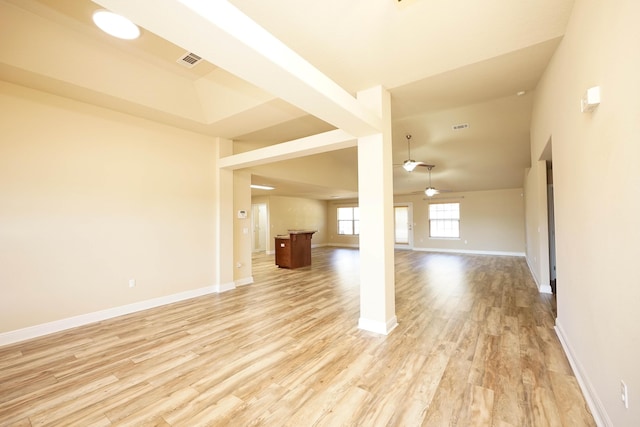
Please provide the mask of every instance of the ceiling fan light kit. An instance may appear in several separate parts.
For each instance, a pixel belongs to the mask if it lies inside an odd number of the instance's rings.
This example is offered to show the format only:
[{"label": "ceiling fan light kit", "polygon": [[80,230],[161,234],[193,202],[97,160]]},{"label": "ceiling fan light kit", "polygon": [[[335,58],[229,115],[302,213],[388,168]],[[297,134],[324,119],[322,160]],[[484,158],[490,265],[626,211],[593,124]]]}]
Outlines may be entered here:
[{"label": "ceiling fan light kit", "polygon": [[407,172],[412,172],[418,165],[420,163],[410,159],[405,161],[404,160],[403,167]]},{"label": "ceiling fan light kit", "polygon": [[431,179],[431,170],[436,166],[434,165],[424,165],[428,168],[429,176],[429,185],[425,190],[425,195],[428,197],[432,197],[440,192],[432,186]]},{"label": "ceiling fan light kit", "polygon": [[[412,138],[411,134],[406,134],[407,143],[408,149],[408,159],[403,162],[402,167],[408,172],[414,171],[417,166],[423,166],[427,168],[429,173],[429,185],[424,192],[427,197],[432,197],[437,194],[439,194],[439,190],[434,188],[431,183],[431,171],[436,165],[425,164],[427,163],[416,161],[411,159],[410,142],[411,138]],[[468,124],[460,125],[461,126],[468,127]]]},{"label": "ceiling fan light kit", "polygon": [[410,141],[412,137],[412,135],[410,134],[406,134],[407,143],[408,147],[408,159],[404,161],[402,166],[407,172],[411,172],[422,162],[415,162],[417,161],[411,159],[410,145]]}]

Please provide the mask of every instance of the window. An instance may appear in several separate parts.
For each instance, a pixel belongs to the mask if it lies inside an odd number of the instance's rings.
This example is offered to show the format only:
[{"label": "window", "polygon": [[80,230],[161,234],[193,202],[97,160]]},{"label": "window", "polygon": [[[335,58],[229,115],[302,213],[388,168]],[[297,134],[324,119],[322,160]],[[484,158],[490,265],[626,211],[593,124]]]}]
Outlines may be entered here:
[{"label": "window", "polygon": [[430,237],[441,238],[459,238],[460,236],[459,230],[460,216],[460,203],[435,203],[429,205],[429,215]]},{"label": "window", "polygon": [[338,225],[338,235],[359,235],[359,207],[337,207]]}]

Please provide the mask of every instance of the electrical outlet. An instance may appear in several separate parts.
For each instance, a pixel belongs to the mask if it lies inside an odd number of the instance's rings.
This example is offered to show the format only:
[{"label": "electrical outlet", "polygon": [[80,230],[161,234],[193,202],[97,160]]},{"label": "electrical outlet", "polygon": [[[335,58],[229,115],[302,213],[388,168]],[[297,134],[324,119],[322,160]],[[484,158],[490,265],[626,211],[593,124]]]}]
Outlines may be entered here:
[{"label": "electrical outlet", "polygon": [[136,282],[135,279],[129,279],[129,287],[132,288],[136,286]]},{"label": "electrical outlet", "polygon": [[621,392],[621,399],[626,409],[630,408],[629,407],[628,395],[628,391],[627,386],[624,381],[621,380],[620,390]]}]

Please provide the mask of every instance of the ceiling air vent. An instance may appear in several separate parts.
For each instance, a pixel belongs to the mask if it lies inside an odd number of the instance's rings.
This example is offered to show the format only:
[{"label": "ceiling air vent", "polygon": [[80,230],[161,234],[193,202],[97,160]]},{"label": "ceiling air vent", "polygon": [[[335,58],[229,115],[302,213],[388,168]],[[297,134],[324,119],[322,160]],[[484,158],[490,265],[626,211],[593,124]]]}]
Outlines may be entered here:
[{"label": "ceiling air vent", "polygon": [[193,53],[188,52],[183,55],[183,56],[179,58],[176,62],[188,68],[192,68],[199,63],[202,59],[201,57]]},{"label": "ceiling air vent", "polygon": [[464,123],[462,124],[457,124],[452,126],[452,128],[454,131],[461,130],[469,128],[469,124],[468,123]]}]

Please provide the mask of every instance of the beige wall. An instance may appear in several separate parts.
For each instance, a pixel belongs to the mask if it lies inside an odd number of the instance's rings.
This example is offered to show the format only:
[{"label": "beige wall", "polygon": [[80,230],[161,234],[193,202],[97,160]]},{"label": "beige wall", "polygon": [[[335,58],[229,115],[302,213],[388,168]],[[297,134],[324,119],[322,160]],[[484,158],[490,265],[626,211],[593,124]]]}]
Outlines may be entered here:
[{"label": "beige wall", "polygon": [[[558,329],[578,375],[602,425],[640,426],[640,343],[638,329],[640,322],[640,273],[637,267],[640,236],[640,167],[640,104],[639,100],[640,52],[636,47],[640,36],[640,3],[634,0],[576,1],[566,34],[537,89],[532,124],[532,162],[539,160],[548,141],[552,140],[556,220]],[[602,101],[595,113],[580,113],[580,99],[586,89],[596,85],[602,88]],[[620,380],[625,381],[629,389],[630,406],[625,410],[620,397]],[[544,196],[536,193],[536,184],[527,183],[527,198],[534,206]],[[529,233],[537,229],[539,219],[535,215],[527,217]],[[536,181],[541,170],[530,172]]]},{"label": "beige wall", "polygon": [[527,195],[525,199],[526,223],[526,246],[527,262],[538,287],[542,292],[551,293],[550,278],[548,206],[547,195],[547,167],[546,160],[532,160],[532,167],[525,171],[525,191]]},{"label": "beige wall", "polygon": [[287,234],[289,229],[310,229],[318,231],[312,235],[312,246],[320,246],[326,244],[326,201],[293,197],[271,196],[267,196],[268,203],[264,201],[266,198],[254,199],[253,203],[267,203],[269,227],[269,231],[267,234],[267,250],[270,254],[274,252],[275,236],[281,234]]},{"label": "beige wall", "polygon": [[[234,240],[233,244],[234,254],[234,281],[238,284],[247,284],[252,282],[251,273],[252,226],[251,219],[251,174],[243,171],[234,171],[234,210],[233,214],[234,228]],[[237,212],[243,210],[248,214],[245,219],[239,218]]]},{"label": "beige wall", "polygon": [[[520,255],[525,253],[524,213],[523,189],[508,189],[501,190],[443,194],[447,198],[440,201],[461,202],[461,239],[429,239],[428,210],[429,203],[423,195],[395,196],[394,203],[411,202],[413,209],[414,237],[414,249],[500,253]],[[358,237],[342,236],[337,234],[337,207],[357,204],[357,200],[328,202],[328,244],[358,247]]]},{"label": "beige wall", "polygon": [[359,236],[339,235],[337,231],[337,208],[341,207],[358,206],[358,199],[351,199],[349,200],[331,201],[327,202],[327,243],[330,245],[352,247],[359,247]]},{"label": "beige wall", "polygon": [[[0,82],[0,271],[0,333],[214,285],[214,174],[215,165],[213,139],[14,85]],[[138,282],[133,289],[127,285],[131,277]]]},{"label": "beige wall", "polygon": [[395,198],[395,203],[409,201],[413,202],[414,240],[414,248],[421,249],[491,252],[502,252],[514,254],[523,254],[525,249],[524,236],[524,202],[522,189],[501,190],[442,194],[442,202],[460,202],[460,240],[429,238],[428,210],[429,202],[423,195],[409,196],[399,196]]}]

